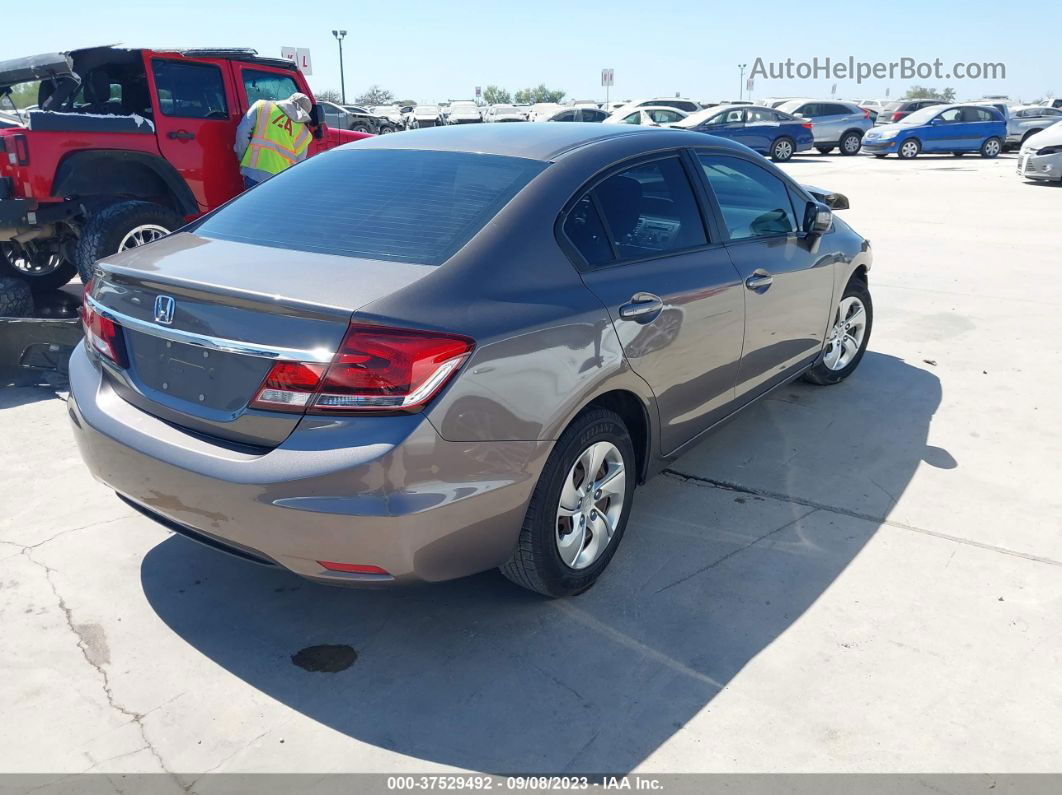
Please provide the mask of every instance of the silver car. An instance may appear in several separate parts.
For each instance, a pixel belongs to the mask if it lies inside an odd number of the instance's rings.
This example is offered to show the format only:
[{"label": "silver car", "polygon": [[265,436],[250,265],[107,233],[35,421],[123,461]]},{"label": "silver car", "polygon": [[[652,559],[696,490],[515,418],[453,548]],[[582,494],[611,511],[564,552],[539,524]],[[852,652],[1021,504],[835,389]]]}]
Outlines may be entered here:
[{"label": "silver car", "polygon": [[831,100],[797,99],[780,104],[777,109],[812,122],[815,147],[822,154],[828,154],[836,146],[842,155],[855,155],[860,151],[863,134],[874,126],[870,112],[853,103]]},{"label": "silver car", "polygon": [[69,415],[81,454],[95,477],[132,506],[172,530],[245,558],[330,583],[371,586],[455,578],[497,567],[518,584],[551,596],[573,595],[591,586],[617,551],[630,514],[634,488],[736,411],[795,378],[835,385],[857,369],[871,335],[870,244],[830,211],[848,206],[843,196],[801,186],[747,147],[700,133],[638,126],[575,123],[447,126],[364,140],[309,158],[168,237],[103,260],[85,295],[86,339],[71,356]]},{"label": "silver car", "polygon": [[1062,120],[1062,109],[1053,108],[1041,105],[1030,106],[1014,107],[1009,109],[1007,142],[1008,147],[1015,148],[1020,147],[1031,137]]}]

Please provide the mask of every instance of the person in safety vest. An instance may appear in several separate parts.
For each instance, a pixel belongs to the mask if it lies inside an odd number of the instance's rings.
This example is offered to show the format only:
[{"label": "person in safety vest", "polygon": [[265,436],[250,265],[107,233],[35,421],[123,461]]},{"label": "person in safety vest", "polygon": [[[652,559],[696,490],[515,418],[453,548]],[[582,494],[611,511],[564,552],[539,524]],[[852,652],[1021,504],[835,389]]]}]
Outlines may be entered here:
[{"label": "person in safety vest", "polygon": [[287,99],[274,101],[258,100],[250,108],[237,128],[235,149],[246,189],[253,186],[305,159],[312,135],[310,128],[312,102],[306,95],[296,92]]}]

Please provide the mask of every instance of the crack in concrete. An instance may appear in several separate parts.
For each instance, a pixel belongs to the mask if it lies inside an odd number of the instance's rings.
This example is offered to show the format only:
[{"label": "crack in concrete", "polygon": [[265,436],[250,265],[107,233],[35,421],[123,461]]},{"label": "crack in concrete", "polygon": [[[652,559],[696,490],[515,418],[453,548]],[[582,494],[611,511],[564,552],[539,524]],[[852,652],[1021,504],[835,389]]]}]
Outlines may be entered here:
[{"label": "crack in concrete", "polygon": [[733,557],[784,530],[819,510],[813,509],[760,536],[695,571],[672,582],[652,592],[654,596],[683,583],[695,577],[720,565]]},{"label": "crack in concrete", "polygon": [[188,791],[175,774],[168,770],[161,755],[148,737],[143,722],[144,715],[119,704],[115,699],[112,689],[109,674],[101,663],[96,660],[96,652],[86,645],[85,638],[74,620],[72,612],[57,588],[54,578],[55,570],[46,564],[34,558],[30,552],[31,547],[26,547],[22,554],[32,563],[44,570],[45,577],[71,632],[77,640],[78,647],[86,662],[95,670],[102,680],[102,689],[110,707],[136,725],[145,746],[156,760],[161,770],[173,777],[177,784]]},{"label": "crack in concrete", "polygon": [[663,471],[663,475],[684,482],[691,482],[696,485],[760,497],[807,507],[912,532],[977,548],[1049,565],[1062,566],[1062,561],[970,539],[963,538],[874,515],[768,490],[750,487],[727,481],[689,474],[669,468]]}]

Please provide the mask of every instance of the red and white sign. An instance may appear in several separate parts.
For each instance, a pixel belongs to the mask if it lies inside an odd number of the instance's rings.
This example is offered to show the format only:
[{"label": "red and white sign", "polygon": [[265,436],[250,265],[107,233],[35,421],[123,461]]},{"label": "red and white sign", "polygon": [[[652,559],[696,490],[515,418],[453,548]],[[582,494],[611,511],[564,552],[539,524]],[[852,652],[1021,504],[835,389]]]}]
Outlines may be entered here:
[{"label": "red and white sign", "polygon": [[281,57],[296,63],[300,71],[305,75],[312,75],[312,63],[309,48],[281,47]]}]

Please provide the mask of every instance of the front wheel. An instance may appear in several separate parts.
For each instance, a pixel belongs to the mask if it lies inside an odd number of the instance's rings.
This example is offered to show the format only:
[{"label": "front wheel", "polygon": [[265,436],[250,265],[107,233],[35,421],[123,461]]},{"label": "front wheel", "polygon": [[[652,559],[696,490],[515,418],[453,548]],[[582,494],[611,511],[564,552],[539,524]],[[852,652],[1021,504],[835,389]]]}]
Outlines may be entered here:
[{"label": "front wheel", "polygon": [[791,140],[783,137],[776,140],[772,145],[770,152],[771,159],[776,162],[786,162],[791,158],[794,152],[794,146]]},{"label": "front wheel", "polygon": [[830,385],[838,383],[848,377],[860,363],[869,342],[873,319],[873,306],[867,285],[859,279],[854,279],[849,282],[840,301],[835,309],[822,358],[817,365],[805,373],[804,379],[817,385]]},{"label": "front wheel", "polygon": [[980,155],[984,158],[991,159],[997,157],[1000,153],[1002,149],[1002,144],[999,138],[993,137],[983,142],[980,149]]},{"label": "front wheel", "polygon": [[106,207],[90,217],[83,229],[77,248],[77,269],[82,281],[86,283],[91,278],[96,260],[152,242],[167,235],[184,224],[182,217],[172,210],[161,205],[142,201],[124,201]]},{"label": "front wheel", "polygon": [[840,151],[842,155],[849,156],[855,155],[860,151],[862,144],[862,136],[855,132],[849,132],[844,135],[840,142]]},{"label": "front wheel", "polygon": [[531,498],[513,557],[501,567],[502,574],[518,585],[551,597],[574,596],[591,587],[608,565],[623,535],[630,512],[636,478],[634,450],[628,431],[621,418],[611,410],[591,408],[580,414],[562,434],[547,461]]},{"label": "front wheel", "polygon": [[906,139],[900,146],[897,152],[898,157],[902,159],[913,159],[918,156],[921,150],[921,145],[917,139]]}]

